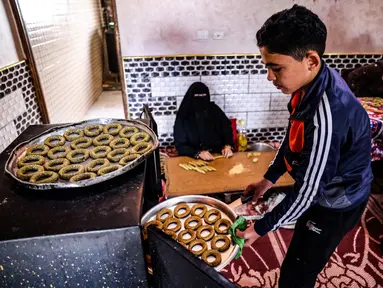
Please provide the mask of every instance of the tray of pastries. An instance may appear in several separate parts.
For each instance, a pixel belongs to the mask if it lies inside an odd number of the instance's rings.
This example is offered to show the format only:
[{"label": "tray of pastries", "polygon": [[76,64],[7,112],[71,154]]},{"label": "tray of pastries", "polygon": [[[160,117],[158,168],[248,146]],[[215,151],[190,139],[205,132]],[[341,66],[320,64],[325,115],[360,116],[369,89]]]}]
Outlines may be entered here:
[{"label": "tray of pastries", "polygon": [[216,199],[210,197],[197,195],[191,195],[172,198],[157,205],[150,210],[142,217],[141,222],[143,229],[143,238],[146,239],[147,235],[146,229],[151,225],[155,225],[170,237],[185,247],[186,250],[207,263],[218,271],[222,269],[233,260],[239,249],[238,245],[232,242],[228,229],[235,220],[237,216],[233,210],[226,204]]},{"label": "tray of pastries", "polygon": [[133,120],[107,119],[95,119],[76,123],[68,124],[53,128],[29,140],[18,145],[12,152],[6,164],[5,173],[26,187],[37,190],[75,188],[89,186],[114,178],[134,168],[144,161],[158,146],[158,139],[154,132],[145,124],[139,121]]}]

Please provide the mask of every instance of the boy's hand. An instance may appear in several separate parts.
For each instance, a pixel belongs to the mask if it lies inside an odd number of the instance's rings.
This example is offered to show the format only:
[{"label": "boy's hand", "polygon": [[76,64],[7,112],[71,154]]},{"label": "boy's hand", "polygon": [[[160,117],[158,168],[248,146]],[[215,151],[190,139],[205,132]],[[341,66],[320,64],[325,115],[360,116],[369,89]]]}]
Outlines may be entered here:
[{"label": "boy's hand", "polygon": [[236,230],[236,235],[241,238],[246,239],[245,243],[245,247],[250,247],[257,239],[261,237],[255,230],[254,228],[254,224],[252,224],[244,231]]},{"label": "boy's hand", "polygon": [[249,185],[246,189],[243,194],[245,196],[252,195],[253,193],[253,200],[255,203],[258,199],[260,197],[269,189],[273,186],[273,183],[270,181],[264,178],[258,182],[253,183]]}]

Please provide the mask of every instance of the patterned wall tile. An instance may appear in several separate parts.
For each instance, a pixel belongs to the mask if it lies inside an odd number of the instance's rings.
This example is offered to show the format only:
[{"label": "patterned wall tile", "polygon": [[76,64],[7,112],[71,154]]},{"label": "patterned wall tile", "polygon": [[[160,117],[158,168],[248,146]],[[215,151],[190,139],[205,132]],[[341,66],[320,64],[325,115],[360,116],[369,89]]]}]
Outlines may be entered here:
[{"label": "patterned wall tile", "polygon": [[222,111],[226,111],[225,108],[225,95],[221,94],[217,94],[215,95],[211,95],[211,101],[215,103],[218,107],[220,107]]},{"label": "patterned wall tile", "polygon": [[43,123],[42,122],[40,110],[38,106],[37,99],[32,82],[31,74],[28,67],[24,61],[22,61],[6,68],[0,69],[0,130],[3,127],[9,127],[2,133],[8,133],[8,136],[6,135],[0,139],[0,145],[1,147],[0,152],[21,133],[30,125]]},{"label": "patterned wall tile", "polygon": [[250,128],[256,127],[259,128],[282,127],[287,127],[288,125],[289,112],[287,111],[281,111],[277,113],[276,113],[272,111],[263,111],[261,112],[250,112],[248,113],[247,122],[247,127]]},{"label": "patterned wall tile", "polygon": [[249,84],[249,92],[252,93],[279,93],[278,89],[276,89],[272,82],[268,81],[267,78],[266,74],[261,74],[257,75],[250,75]]},{"label": "patterned wall tile", "polygon": [[0,153],[7,147],[16,139],[18,135],[17,130],[14,123],[13,122],[9,122],[7,125],[0,129]]},{"label": "patterned wall tile", "polygon": [[103,62],[102,48],[103,32],[101,25],[101,17],[100,8],[97,1],[91,0],[76,1],[58,0],[50,0],[49,5],[54,8],[41,10],[44,16],[37,19],[35,13],[27,13],[31,8],[30,1],[25,0],[18,1],[32,50],[44,95],[48,113],[51,123],[60,123],[80,120],[86,113],[102,92]]},{"label": "patterned wall tile", "polygon": [[241,93],[248,93],[249,75],[231,75],[229,76],[202,76],[201,81],[206,84],[209,88],[211,94],[218,94]]},{"label": "patterned wall tile", "polygon": [[167,77],[151,78],[151,97],[166,96],[184,96],[192,83],[198,82],[202,79],[198,76],[191,77]]},{"label": "patterned wall tile", "polygon": [[[267,79],[267,70],[261,62],[261,55],[223,55],[221,56],[185,56],[163,57],[149,57],[124,59],[125,76],[128,92],[130,113],[131,117],[138,117],[140,113],[143,103],[148,102],[156,116],[162,117],[175,115],[189,85],[199,78],[209,87],[212,100],[230,117],[245,120],[253,141],[280,141],[287,126],[288,122],[287,104],[291,97],[282,94]],[[324,55],[324,61],[339,72],[343,69],[353,68],[382,59],[382,55]],[[169,131],[159,138],[166,144],[171,143],[170,127],[166,128],[165,125],[171,125],[165,120],[158,120],[162,123],[162,131]]]},{"label": "patterned wall tile", "polygon": [[283,111],[287,110],[287,106],[291,98],[290,95],[286,95],[281,93],[279,94],[273,94],[275,93],[271,94],[271,101],[270,110],[275,111]]},{"label": "patterned wall tile", "polygon": [[225,94],[225,112],[239,112],[260,111],[265,111],[270,110],[270,100],[271,98],[270,93],[257,94],[251,93],[253,94]]},{"label": "patterned wall tile", "polygon": [[172,133],[175,122],[176,116],[174,115],[170,115],[168,116],[153,116],[157,124],[158,128],[158,133],[159,135],[163,134]]},{"label": "patterned wall tile", "polygon": [[20,115],[27,111],[24,99],[22,93],[21,89],[19,88],[8,96],[1,99],[0,100],[0,115],[2,115],[0,119],[0,129],[7,125],[10,121],[11,122]]}]

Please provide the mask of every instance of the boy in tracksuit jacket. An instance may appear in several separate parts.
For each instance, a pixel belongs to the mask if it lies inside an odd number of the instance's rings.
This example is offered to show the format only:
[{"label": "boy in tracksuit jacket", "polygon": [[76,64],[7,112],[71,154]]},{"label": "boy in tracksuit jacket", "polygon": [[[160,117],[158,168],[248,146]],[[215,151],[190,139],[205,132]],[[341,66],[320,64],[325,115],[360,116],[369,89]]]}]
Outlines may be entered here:
[{"label": "boy in tracksuit jacket", "polygon": [[291,94],[291,100],[288,106],[290,116],[287,133],[274,160],[261,181],[249,185],[244,194],[254,193],[254,201],[270,188],[287,171],[296,181],[292,192],[287,195],[283,201],[262,219],[257,221],[243,232],[237,230],[237,235],[248,240],[245,245],[250,246],[255,240],[280,226],[297,220],[293,238],[281,268],[279,287],[314,287],[317,277],[344,236],[358,223],[368,200],[371,182],[373,177],[370,166],[371,133],[368,115],[338,73],[327,66],[321,58],[324,52],[327,32],[324,23],[313,13],[304,7],[295,5],[290,9],[284,10],[270,17],[256,34],[263,62],[268,70],[268,79],[285,94]]}]

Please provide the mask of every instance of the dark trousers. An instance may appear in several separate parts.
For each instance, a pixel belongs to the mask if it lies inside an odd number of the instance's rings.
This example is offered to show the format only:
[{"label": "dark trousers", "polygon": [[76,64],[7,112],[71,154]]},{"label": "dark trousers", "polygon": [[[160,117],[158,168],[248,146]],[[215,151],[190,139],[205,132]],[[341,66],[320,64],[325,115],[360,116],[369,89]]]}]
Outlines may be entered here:
[{"label": "dark trousers", "polygon": [[281,272],[279,282],[279,288],[299,288],[304,287],[310,288],[314,287],[317,277],[328,261],[338,245],[346,234],[357,224],[363,213],[367,203],[367,201],[359,206],[351,210],[343,212],[337,212],[318,206],[314,206],[310,208],[301,216],[297,222],[292,240],[281,268]]}]

